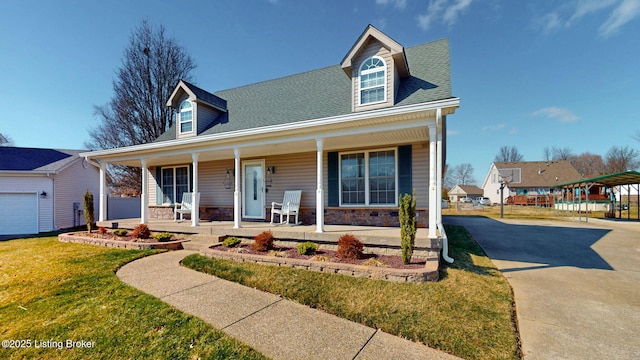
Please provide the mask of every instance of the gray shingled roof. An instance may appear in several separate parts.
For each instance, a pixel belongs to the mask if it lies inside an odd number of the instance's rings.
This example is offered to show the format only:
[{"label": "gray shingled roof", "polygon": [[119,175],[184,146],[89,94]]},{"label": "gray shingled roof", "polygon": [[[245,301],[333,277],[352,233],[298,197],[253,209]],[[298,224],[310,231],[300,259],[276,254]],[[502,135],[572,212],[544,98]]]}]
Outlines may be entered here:
[{"label": "gray shingled roof", "polygon": [[195,96],[199,99],[222,110],[227,110],[227,103],[225,100],[218,97],[202,89],[197,86],[190,83],[184,80],[181,81],[195,94]]},{"label": "gray shingled roof", "polygon": [[[329,67],[236,88],[215,92],[214,95],[227,101],[228,113],[220,115],[227,118],[214,121],[214,125],[199,135],[215,134],[246,129],[349,114],[352,110],[351,81],[338,64]],[[397,93],[395,106],[402,106],[423,103],[451,98],[450,69],[448,39],[444,39],[404,49],[411,71],[411,77],[402,80]],[[176,138],[175,125],[155,141],[172,140]]]},{"label": "gray shingled roof", "polygon": [[63,168],[78,157],[76,156],[82,151],[78,150],[62,150],[35,148],[5,147],[0,147],[0,171],[38,171],[47,172],[45,171],[55,172]]}]

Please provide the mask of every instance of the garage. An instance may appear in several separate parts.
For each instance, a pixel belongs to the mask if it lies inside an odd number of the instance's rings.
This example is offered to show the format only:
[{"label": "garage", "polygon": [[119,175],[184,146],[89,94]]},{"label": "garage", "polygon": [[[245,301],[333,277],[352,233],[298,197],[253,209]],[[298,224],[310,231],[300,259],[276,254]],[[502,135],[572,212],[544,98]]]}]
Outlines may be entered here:
[{"label": "garage", "polygon": [[0,193],[0,235],[27,234],[36,234],[39,232],[38,225],[38,197],[37,193]]}]

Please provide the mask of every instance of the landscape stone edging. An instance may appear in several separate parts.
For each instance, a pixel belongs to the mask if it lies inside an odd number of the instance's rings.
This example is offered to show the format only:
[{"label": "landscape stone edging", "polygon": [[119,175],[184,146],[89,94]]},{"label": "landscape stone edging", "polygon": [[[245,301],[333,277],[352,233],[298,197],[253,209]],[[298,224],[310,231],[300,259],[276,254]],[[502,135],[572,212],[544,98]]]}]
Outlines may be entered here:
[{"label": "landscape stone edging", "polygon": [[191,240],[178,240],[163,242],[155,242],[149,243],[103,239],[89,237],[77,235],[79,233],[66,233],[58,235],[58,240],[62,242],[67,242],[80,243],[94,245],[117,248],[145,250],[146,249],[157,249],[178,250],[182,249],[182,243],[190,241]]},{"label": "landscape stone edging", "polygon": [[426,259],[425,267],[421,269],[397,269],[381,267],[376,267],[343,263],[315,261],[300,259],[288,258],[272,256],[230,252],[217,250],[213,248],[223,245],[218,244],[201,250],[200,254],[207,257],[274,266],[280,266],[292,268],[301,269],[325,273],[338,274],[397,282],[406,282],[419,283],[427,281],[439,281],[438,264],[438,258],[431,257]]}]

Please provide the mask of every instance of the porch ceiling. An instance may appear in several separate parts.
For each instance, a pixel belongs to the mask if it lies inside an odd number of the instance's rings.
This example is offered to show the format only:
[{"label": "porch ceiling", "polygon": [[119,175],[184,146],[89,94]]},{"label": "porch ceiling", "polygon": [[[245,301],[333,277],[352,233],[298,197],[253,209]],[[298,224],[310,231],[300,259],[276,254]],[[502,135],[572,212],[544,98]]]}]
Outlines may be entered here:
[{"label": "porch ceiling", "polygon": [[[324,138],[323,149],[327,151],[374,147],[381,147],[404,143],[427,142],[429,137],[428,127],[405,129],[356,135],[346,135]],[[278,142],[272,143],[240,146],[240,154],[243,159],[296,153],[311,152],[316,152],[316,139],[301,139],[282,138]],[[190,153],[160,155],[147,158],[147,166],[182,164],[193,162]],[[234,152],[232,148],[219,149],[199,150],[199,162],[230,159],[234,159]],[[119,163],[131,166],[140,166],[140,160],[134,159]]]},{"label": "porch ceiling", "polygon": [[234,158],[234,149],[239,149],[241,158],[316,151],[316,139],[323,139],[323,150],[353,149],[361,147],[384,146],[394,144],[428,141],[428,126],[436,125],[436,116],[439,109],[443,116],[453,114],[459,105],[459,98],[451,98],[427,103],[394,107],[354,113],[342,116],[323,118],[227,132],[138,145],[114,149],[100,150],[82,153],[79,155],[102,163],[140,167],[143,159],[148,166],[182,164],[192,162],[192,155],[198,154],[200,161],[228,159]]}]

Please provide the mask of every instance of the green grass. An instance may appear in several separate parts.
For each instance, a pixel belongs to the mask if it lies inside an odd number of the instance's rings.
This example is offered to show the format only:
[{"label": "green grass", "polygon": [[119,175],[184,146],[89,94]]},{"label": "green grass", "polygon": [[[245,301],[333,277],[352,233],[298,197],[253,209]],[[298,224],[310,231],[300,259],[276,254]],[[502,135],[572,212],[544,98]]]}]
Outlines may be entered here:
[{"label": "green grass", "polygon": [[[117,250],[87,245],[57,242],[57,237],[45,237],[0,242],[0,340],[30,340],[32,347],[18,349],[0,348],[0,358],[95,359],[123,359],[146,358],[181,359],[264,359],[262,355],[202,321],[179,311],[166,304],[123,283],[116,277],[115,270],[127,262],[154,253],[154,251]],[[93,348],[56,349],[35,347],[35,342],[43,341],[66,342],[66,340],[95,342]]]},{"label": "green grass", "polygon": [[441,270],[441,281],[434,283],[409,284],[318,273],[301,270],[213,259],[197,255],[192,255],[182,260],[185,266],[281,296],[344,318],[425,344],[467,359],[516,359],[520,358],[519,341],[513,321],[513,297],[510,287],[504,278],[482,251],[463,227],[448,226],[447,231],[450,238],[450,254],[455,260],[454,264]]}]

